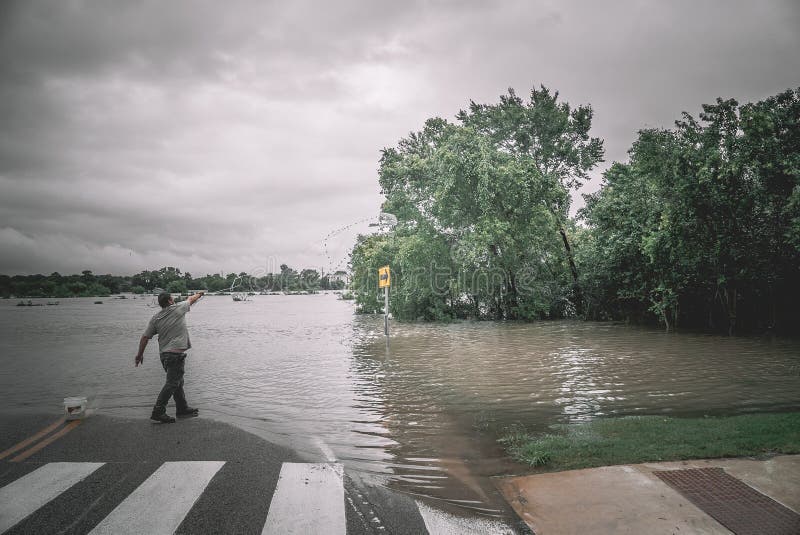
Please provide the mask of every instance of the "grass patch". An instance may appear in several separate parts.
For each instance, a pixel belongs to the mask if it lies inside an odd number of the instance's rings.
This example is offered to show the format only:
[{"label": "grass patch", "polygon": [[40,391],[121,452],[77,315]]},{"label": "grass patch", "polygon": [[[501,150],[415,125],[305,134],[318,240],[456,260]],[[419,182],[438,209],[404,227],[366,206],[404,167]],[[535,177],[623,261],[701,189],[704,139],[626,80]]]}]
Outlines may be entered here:
[{"label": "grass patch", "polygon": [[753,414],[727,417],[675,418],[652,416],[601,419],[585,423],[554,426],[552,434],[532,435],[519,428],[507,430],[500,440],[514,459],[545,471],[555,471],[621,464],[692,459],[752,456],[779,453],[800,453],[800,412],[774,414]]}]

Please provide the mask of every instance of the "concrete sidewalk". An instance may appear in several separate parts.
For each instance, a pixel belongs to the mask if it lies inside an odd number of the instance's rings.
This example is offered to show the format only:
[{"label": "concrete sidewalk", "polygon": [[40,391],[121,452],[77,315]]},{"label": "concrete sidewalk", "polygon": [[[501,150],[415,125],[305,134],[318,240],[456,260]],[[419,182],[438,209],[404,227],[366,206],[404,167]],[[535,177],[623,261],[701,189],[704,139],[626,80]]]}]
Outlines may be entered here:
[{"label": "concrete sidewalk", "polygon": [[784,455],[761,461],[743,458],[655,463],[615,466],[517,477],[503,478],[497,484],[503,494],[518,514],[538,535],[602,534],[730,534],[731,532],[653,474],[654,471],[717,467],[795,512],[800,511],[800,455]]}]

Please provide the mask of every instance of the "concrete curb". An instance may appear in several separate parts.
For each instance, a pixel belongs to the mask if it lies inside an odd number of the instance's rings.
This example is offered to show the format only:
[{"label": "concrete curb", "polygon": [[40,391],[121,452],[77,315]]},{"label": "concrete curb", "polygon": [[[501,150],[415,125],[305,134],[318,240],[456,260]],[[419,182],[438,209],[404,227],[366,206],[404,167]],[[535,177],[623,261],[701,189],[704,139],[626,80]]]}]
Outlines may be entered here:
[{"label": "concrete curb", "polygon": [[614,466],[526,476],[503,478],[496,483],[498,487],[520,517],[539,535],[597,534],[698,534],[730,534],[731,532],[655,476],[653,471],[718,467],[794,511],[800,511],[800,455],[782,455],[766,460],[757,460],[748,458],[699,460]]}]

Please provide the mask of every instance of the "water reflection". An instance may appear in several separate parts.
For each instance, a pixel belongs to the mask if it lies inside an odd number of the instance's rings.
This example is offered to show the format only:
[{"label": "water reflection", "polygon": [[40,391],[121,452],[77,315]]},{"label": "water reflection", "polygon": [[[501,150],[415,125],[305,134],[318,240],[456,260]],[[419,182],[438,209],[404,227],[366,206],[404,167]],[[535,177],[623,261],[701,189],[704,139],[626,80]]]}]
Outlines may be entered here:
[{"label": "water reflection", "polygon": [[[331,295],[308,296],[261,296],[242,304],[223,297],[204,299],[188,317],[194,346],[187,367],[187,393],[204,415],[231,422],[276,442],[296,448],[311,460],[334,459],[393,488],[490,514],[500,514],[492,487],[483,476],[519,469],[508,461],[496,439],[504,429],[521,423],[540,432],[555,424],[608,416],[642,414],[709,415],[800,409],[800,343],[795,341],[730,338],[692,334],[667,334],[657,330],[570,321],[528,324],[490,323],[423,325],[393,323],[391,340],[384,339],[382,317],[353,316],[352,305]],[[0,303],[0,388],[5,394],[3,411],[58,409],[62,397],[87,394],[97,408],[112,413],[146,417],[164,376],[153,350],[146,354],[144,368],[132,367],[137,339],[153,310],[142,300],[118,300],[95,306],[91,300],[65,300],[60,307],[15,307],[9,302]]]},{"label": "water reflection", "polygon": [[604,416],[671,413],[676,415],[733,414],[754,411],[797,409],[800,405],[800,375],[790,373],[800,357],[797,342],[728,338],[690,334],[671,334],[621,325],[566,322],[532,324],[466,323],[451,325],[394,325],[388,353],[378,318],[354,318],[353,370],[363,379],[356,384],[370,385],[370,396],[395,443],[387,449],[392,455],[393,485],[408,492],[422,493],[486,512],[493,512],[494,502],[482,476],[518,469],[505,458],[495,439],[505,429],[520,423],[544,432],[553,424],[575,422]]}]

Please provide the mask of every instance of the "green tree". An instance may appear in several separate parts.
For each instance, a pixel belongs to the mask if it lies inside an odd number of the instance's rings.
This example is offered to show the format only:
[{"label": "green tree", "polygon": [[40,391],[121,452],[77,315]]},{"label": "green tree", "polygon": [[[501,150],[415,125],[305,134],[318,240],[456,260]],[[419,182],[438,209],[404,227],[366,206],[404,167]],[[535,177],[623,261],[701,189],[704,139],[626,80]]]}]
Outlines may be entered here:
[{"label": "green tree", "polygon": [[280,265],[281,272],[279,276],[279,287],[281,291],[296,291],[301,289],[300,278],[298,272],[284,263]]},{"label": "green tree", "polygon": [[669,329],[679,323],[728,331],[774,328],[788,332],[796,327],[796,302],[799,297],[800,259],[791,228],[797,223],[797,204],[793,197],[800,181],[800,106],[797,91],[791,90],[757,103],[740,106],[735,100],[718,99],[714,104],[704,105],[698,120],[685,113],[673,130],[643,130],[631,149],[628,164],[616,164],[604,174],[603,189],[588,198],[582,214],[589,226],[580,254],[586,273],[584,285],[590,289],[594,317],[625,317],[655,314]]},{"label": "green tree", "polygon": [[[577,187],[602,155],[602,142],[587,136],[592,117],[590,107],[572,109],[544,88],[532,92],[530,102],[525,103],[510,90],[498,105],[471,105],[469,111],[458,113],[459,125],[437,118],[427,120],[422,130],[400,140],[396,147],[384,149],[380,163],[379,180],[386,199],[382,210],[395,214],[399,222],[392,235],[358,242],[352,264],[355,275],[364,271],[360,262],[369,262],[369,274],[377,268],[372,261],[379,257],[395,269],[397,285],[393,287],[393,312],[402,318],[480,317],[514,319],[556,317],[580,311],[581,302],[576,269],[567,234],[573,227],[567,218],[570,188]],[[565,298],[564,286],[572,272],[573,309]],[[373,309],[373,297],[364,297],[361,308]],[[354,288],[371,296],[371,284]],[[384,256],[389,247],[395,256]]]},{"label": "green tree", "polygon": [[[357,311],[364,313],[376,313],[382,311],[384,304],[382,294],[378,288],[378,268],[390,264],[397,255],[397,247],[392,236],[377,234],[371,235],[358,235],[354,249],[352,249],[350,262],[353,274],[353,285],[356,290],[356,303]],[[393,275],[395,289],[401,276],[399,270],[393,268]]]},{"label": "green tree", "polygon": [[[522,193],[546,206],[552,217],[554,225],[562,240],[574,285],[574,302],[578,315],[582,314],[582,295],[578,272],[568,234],[568,217],[570,202],[570,191],[579,189],[588,178],[588,172],[604,159],[603,141],[589,136],[593,114],[592,107],[588,105],[572,108],[568,102],[559,102],[559,94],[542,86],[533,89],[527,103],[510,88],[507,95],[502,95],[498,104],[487,105],[471,102],[469,110],[460,112],[458,118],[464,125],[471,126],[491,140],[496,150],[511,156],[522,172]],[[527,217],[525,209],[514,213],[509,211],[508,216]],[[525,203],[518,203],[519,207],[525,207]]]},{"label": "green tree", "polygon": [[167,284],[166,291],[171,293],[186,294],[188,291],[186,280],[181,279],[171,281]]},{"label": "green tree", "polygon": [[108,288],[97,282],[91,282],[86,288],[80,295],[87,297],[105,297],[109,296],[111,292]]},{"label": "green tree", "polygon": [[311,292],[315,292],[319,290],[321,286],[321,281],[319,271],[312,269],[303,269],[300,274],[299,277],[301,287],[306,291]]}]

